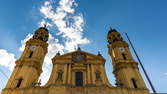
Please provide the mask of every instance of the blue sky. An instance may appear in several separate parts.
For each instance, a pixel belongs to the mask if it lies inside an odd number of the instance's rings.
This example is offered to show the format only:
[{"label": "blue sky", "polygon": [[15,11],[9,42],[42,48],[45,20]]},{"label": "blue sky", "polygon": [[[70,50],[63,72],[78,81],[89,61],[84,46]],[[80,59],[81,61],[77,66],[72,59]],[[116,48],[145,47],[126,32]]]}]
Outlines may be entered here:
[{"label": "blue sky", "polygon": [[[84,31],[82,36],[87,38],[91,42],[87,44],[81,45],[80,46],[82,50],[96,54],[100,50],[102,54],[106,59],[106,70],[111,83],[114,84],[114,77],[112,73],[112,68],[111,61],[108,55],[107,42],[106,38],[109,26],[111,26],[119,31],[123,36],[125,40],[127,40],[123,32],[128,32],[143,63],[154,85],[158,92],[163,93],[167,92],[166,83],[167,85],[167,61],[166,54],[167,42],[166,44],[167,39],[166,34],[167,36],[167,11],[166,13],[167,8],[166,3],[167,5],[167,0],[75,0],[78,5],[75,9],[76,9],[76,13],[82,13],[85,22],[84,27]],[[2,0],[0,2],[0,39],[1,37],[0,45],[0,49],[4,49],[10,53],[14,53],[17,60],[21,54],[19,48],[21,45],[21,40],[25,39],[28,33],[33,33],[35,29],[39,27],[38,23],[43,17],[39,10],[40,8],[46,0]],[[1,83],[0,90],[5,86],[7,79],[0,72],[0,85]],[[9,78],[11,71],[6,67],[0,65],[0,69],[5,71]],[[51,29],[49,33],[52,33],[54,37],[59,37],[51,31],[58,30],[59,29]],[[55,0],[54,8],[58,6],[57,4],[60,0]],[[146,79],[145,81],[150,89]],[[0,61],[1,63],[6,61]],[[145,79],[144,75],[143,74],[144,79]],[[142,74],[144,73],[141,71]]]}]

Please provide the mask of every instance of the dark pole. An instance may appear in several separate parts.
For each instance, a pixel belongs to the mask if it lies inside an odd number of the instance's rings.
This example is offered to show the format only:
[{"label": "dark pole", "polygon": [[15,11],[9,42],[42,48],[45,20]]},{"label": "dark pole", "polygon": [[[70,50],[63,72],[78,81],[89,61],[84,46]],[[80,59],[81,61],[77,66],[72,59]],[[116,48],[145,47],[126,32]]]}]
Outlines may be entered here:
[{"label": "dark pole", "polygon": [[130,39],[127,33],[125,31],[125,34],[134,52],[137,58],[139,63],[141,66],[142,70],[143,70],[146,77],[151,87],[154,94],[158,94],[157,93],[148,75],[139,57]]}]

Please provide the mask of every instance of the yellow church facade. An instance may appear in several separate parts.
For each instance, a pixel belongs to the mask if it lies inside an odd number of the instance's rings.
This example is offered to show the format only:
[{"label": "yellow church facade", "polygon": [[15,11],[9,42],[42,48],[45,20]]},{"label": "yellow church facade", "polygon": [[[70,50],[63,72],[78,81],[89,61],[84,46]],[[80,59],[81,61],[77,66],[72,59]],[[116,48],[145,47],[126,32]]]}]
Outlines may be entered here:
[{"label": "yellow church facade", "polygon": [[133,58],[130,51],[128,44],[124,41],[119,32],[114,29],[110,29],[107,36],[108,44],[108,52],[112,60],[113,70],[116,80],[116,86],[111,85],[108,80],[105,70],[105,60],[101,54],[96,55],[83,51],[79,48],[75,51],[62,55],[59,53],[55,53],[55,57],[52,60],[53,67],[52,70],[51,75],[48,81],[44,86],[40,86],[40,83],[38,82],[41,72],[42,74],[42,69],[43,61],[47,52],[47,48],[48,46],[47,42],[49,35],[48,30],[44,27],[40,27],[42,28],[37,29],[34,34],[32,38],[26,42],[25,48],[20,58],[16,61],[16,65],[7,83],[5,88],[3,89],[2,94],[149,94],[149,90],[148,90],[142,77],[139,71],[138,64]]}]

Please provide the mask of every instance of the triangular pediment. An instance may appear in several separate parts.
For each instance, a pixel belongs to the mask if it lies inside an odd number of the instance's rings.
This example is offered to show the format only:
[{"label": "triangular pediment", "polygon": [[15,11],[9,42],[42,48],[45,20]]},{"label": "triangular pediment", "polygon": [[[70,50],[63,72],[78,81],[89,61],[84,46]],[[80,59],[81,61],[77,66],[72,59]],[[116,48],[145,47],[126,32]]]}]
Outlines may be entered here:
[{"label": "triangular pediment", "polygon": [[80,50],[76,50],[76,51],[71,52],[61,55],[57,55],[52,59],[68,59],[66,58],[71,59],[72,59],[75,54],[79,54],[87,56],[86,57],[86,59],[95,60],[101,60],[105,61],[105,60],[102,56],[98,56],[84,51]]}]

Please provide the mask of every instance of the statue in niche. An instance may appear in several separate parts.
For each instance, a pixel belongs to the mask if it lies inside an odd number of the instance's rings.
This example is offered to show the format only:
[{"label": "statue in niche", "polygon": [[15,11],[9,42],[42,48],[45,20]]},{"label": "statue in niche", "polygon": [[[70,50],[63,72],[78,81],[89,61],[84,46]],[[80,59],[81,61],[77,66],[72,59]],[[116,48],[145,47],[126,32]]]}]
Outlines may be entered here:
[{"label": "statue in niche", "polygon": [[59,70],[57,74],[58,76],[57,75],[57,80],[62,80],[63,72],[62,70]]},{"label": "statue in niche", "polygon": [[101,80],[101,76],[99,75],[101,75],[99,71],[96,71],[95,75],[96,73],[96,80],[100,81]]}]

